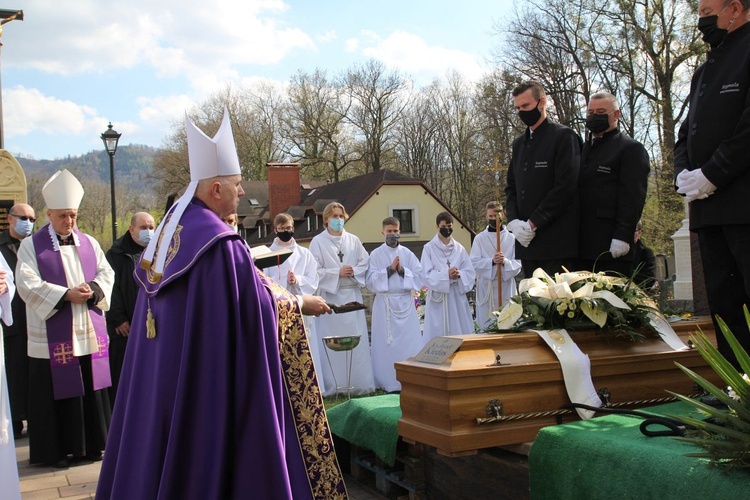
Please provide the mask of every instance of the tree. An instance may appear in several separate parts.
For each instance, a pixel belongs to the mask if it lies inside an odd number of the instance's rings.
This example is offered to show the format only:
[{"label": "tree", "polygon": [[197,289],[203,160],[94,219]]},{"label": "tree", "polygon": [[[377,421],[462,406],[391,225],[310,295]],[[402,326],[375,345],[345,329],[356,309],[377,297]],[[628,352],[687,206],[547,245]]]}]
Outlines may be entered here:
[{"label": "tree", "polygon": [[371,60],[363,65],[354,67],[346,71],[341,80],[341,84],[345,91],[350,104],[344,119],[355,128],[359,136],[360,148],[363,162],[367,171],[376,171],[387,167],[395,158],[395,130],[402,111],[406,105],[406,81],[397,71],[387,72],[383,62]]},{"label": "tree", "polygon": [[336,183],[344,170],[352,164],[362,160],[361,153],[353,147],[353,138],[348,134],[345,119],[349,111],[349,101],[342,96],[342,89],[329,81],[324,71],[316,69],[311,75],[300,71],[292,77],[287,94],[287,101],[281,119],[282,131],[285,141],[285,154],[293,160],[301,163],[302,170],[309,179],[329,179]]},{"label": "tree", "polygon": [[437,81],[414,95],[409,106],[404,109],[396,129],[396,145],[395,152],[399,163],[407,175],[425,181],[439,196],[443,196],[447,184],[440,174],[440,165],[442,156],[438,134],[439,125],[437,120],[438,112],[436,105],[439,84]]}]

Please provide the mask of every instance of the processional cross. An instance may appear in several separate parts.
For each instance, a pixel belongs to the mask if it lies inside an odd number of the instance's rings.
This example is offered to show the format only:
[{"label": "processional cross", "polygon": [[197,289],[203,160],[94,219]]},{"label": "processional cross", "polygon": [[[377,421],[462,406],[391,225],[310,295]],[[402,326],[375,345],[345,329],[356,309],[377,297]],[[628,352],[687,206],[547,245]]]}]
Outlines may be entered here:
[{"label": "processional cross", "polygon": [[[22,21],[24,18],[23,10],[14,10],[0,9],[0,26],[0,39],[2,36],[2,26],[7,23],[16,19]],[[2,89],[0,84],[0,149],[4,149],[3,115],[2,110]],[[2,43],[0,41],[0,47],[2,47]]]}]

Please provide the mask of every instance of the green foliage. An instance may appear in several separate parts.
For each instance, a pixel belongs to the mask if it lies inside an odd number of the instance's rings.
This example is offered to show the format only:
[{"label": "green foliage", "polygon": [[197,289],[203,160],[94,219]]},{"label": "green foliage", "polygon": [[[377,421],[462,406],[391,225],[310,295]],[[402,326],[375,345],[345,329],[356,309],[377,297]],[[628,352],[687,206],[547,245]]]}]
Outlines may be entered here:
[{"label": "green foliage", "polygon": [[[750,356],[730,330],[724,321],[718,318],[718,322],[721,334],[726,338],[744,374],[740,373],[713,345],[703,332],[697,332],[691,337],[698,351],[715,372],[731,390],[728,394],[695,372],[679,364],[676,365],[695,382],[725,405],[727,409],[719,409],[681,395],[673,393],[677,398],[691,405],[710,418],[704,420],[687,417],[674,417],[695,428],[686,437],[678,439],[697,445],[706,452],[688,454],[691,456],[709,458],[712,463],[740,467],[750,467],[750,380],[746,374],[750,372]],[[750,313],[745,305],[744,310],[746,321],[750,326]]]}]

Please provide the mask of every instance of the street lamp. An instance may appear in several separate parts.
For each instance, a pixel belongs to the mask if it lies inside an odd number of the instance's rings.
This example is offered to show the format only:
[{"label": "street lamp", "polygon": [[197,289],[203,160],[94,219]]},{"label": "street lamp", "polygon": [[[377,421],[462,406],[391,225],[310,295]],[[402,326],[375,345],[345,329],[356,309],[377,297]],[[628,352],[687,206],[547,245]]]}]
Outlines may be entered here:
[{"label": "street lamp", "polygon": [[115,192],[114,167],[114,156],[116,152],[119,140],[121,134],[116,132],[110,122],[107,130],[100,135],[110,159],[111,203],[112,229],[113,238],[112,243],[114,244],[117,238],[117,222],[116,215]]}]

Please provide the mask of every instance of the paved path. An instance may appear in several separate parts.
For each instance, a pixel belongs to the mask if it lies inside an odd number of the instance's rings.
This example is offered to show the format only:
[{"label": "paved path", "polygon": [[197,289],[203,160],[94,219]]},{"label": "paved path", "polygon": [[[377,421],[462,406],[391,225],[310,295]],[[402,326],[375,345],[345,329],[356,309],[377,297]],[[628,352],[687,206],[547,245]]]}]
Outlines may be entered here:
[{"label": "paved path", "polygon": [[[29,456],[28,437],[16,441],[16,455],[19,471],[20,487],[23,500],[52,499],[65,498],[70,500],[75,499],[94,498],[100,470],[101,462],[89,463],[64,469],[59,469],[29,464]],[[386,498],[366,486],[362,485],[349,476],[345,476],[350,500],[378,500]]]}]

